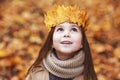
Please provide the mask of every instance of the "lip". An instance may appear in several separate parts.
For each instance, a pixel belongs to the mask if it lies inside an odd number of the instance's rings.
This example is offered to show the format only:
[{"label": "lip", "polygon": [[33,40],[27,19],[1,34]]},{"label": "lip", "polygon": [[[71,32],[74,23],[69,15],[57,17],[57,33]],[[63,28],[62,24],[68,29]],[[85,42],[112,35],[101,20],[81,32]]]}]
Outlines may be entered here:
[{"label": "lip", "polygon": [[70,41],[63,41],[59,43],[63,44],[72,44],[72,42]]}]

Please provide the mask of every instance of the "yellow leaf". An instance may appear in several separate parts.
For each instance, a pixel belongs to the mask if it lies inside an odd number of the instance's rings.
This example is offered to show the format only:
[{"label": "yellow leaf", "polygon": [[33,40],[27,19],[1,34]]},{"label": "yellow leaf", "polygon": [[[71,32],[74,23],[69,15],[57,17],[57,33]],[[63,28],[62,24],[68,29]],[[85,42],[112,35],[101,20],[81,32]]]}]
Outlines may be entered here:
[{"label": "yellow leaf", "polygon": [[100,67],[96,66],[95,69],[96,74],[97,73],[100,72]]},{"label": "yellow leaf", "polygon": [[14,63],[18,64],[22,63],[22,59],[18,56],[17,56],[15,57],[14,58]]},{"label": "yellow leaf", "polygon": [[0,49],[0,58],[5,57],[9,55],[7,51],[4,49]]},{"label": "yellow leaf", "polygon": [[120,59],[120,47],[116,48],[114,51],[114,55],[115,57]]}]

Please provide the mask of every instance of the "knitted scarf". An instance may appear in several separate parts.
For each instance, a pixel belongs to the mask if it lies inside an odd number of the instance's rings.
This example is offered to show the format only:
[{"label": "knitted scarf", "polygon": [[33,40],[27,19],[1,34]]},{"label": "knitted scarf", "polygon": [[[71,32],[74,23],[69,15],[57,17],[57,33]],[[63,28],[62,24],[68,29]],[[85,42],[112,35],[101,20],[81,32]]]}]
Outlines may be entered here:
[{"label": "knitted scarf", "polygon": [[46,58],[44,60],[43,58],[43,63],[46,69],[51,73],[59,77],[64,78],[73,78],[77,76],[82,75],[82,74],[84,67],[83,62],[84,64],[85,53],[81,50],[77,53],[79,54],[77,54],[73,57],[69,59],[63,61],[58,59],[59,58],[56,58],[55,54],[51,51],[50,50]]}]

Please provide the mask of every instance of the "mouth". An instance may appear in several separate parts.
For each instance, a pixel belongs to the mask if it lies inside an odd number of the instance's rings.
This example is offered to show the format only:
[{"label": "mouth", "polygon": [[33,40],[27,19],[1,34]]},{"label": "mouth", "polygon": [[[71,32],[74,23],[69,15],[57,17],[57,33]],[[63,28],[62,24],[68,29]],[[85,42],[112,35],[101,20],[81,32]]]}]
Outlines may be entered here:
[{"label": "mouth", "polygon": [[72,44],[72,42],[70,41],[63,41],[59,43],[63,44]]}]

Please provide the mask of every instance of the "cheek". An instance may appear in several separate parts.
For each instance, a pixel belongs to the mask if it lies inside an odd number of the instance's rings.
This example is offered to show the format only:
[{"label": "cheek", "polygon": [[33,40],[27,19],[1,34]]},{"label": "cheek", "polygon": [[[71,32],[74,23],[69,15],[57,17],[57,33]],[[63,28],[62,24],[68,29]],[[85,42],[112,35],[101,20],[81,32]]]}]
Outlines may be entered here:
[{"label": "cheek", "polygon": [[53,47],[56,46],[56,45],[59,41],[59,37],[57,35],[53,35]]},{"label": "cheek", "polygon": [[75,34],[73,39],[78,42],[80,42],[78,43],[82,42],[82,35],[77,34],[76,36]]},{"label": "cheek", "polygon": [[[79,45],[82,46],[82,36],[81,35],[78,35],[77,37],[74,38],[75,43],[76,42],[76,45]],[[79,36],[79,37],[78,36]]]},{"label": "cheek", "polygon": [[81,40],[77,40],[75,44],[75,48],[78,49],[82,48],[83,47],[82,42]]},{"label": "cheek", "polygon": [[53,42],[56,42],[58,40],[58,36],[57,35],[53,35]]}]

